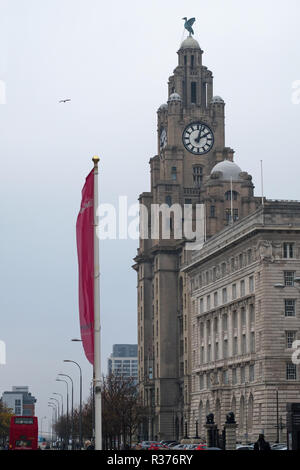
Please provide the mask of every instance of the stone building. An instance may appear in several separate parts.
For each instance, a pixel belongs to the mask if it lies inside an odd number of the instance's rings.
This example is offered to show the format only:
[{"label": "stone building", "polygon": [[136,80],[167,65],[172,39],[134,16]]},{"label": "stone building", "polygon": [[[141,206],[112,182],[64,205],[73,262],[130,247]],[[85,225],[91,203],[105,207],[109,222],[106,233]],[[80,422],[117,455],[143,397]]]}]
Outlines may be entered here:
[{"label": "stone building", "polygon": [[[279,252],[288,241],[272,232],[275,240],[268,238],[272,231],[255,233],[256,224],[271,211],[279,226],[283,224],[285,232],[287,226],[282,207],[287,207],[290,215],[297,204],[270,203],[254,196],[254,187],[251,176],[242,170],[233,160],[234,151],[225,145],[225,104],[222,98],[213,94],[213,74],[202,63],[203,52],[194,37],[188,37],[182,43],[178,52],[178,64],[168,82],[168,101],[160,106],[157,112],[157,155],[150,159],[151,191],[140,194],[139,203],[151,213],[154,204],[166,206],[170,212],[170,217],[162,212],[158,231],[153,230],[153,221],[151,217],[144,222],[134,268],[137,272],[138,306],[138,359],[140,395],[149,413],[139,434],[146,439],[178,439],[195,433],[196,420],[202,430],[207,411],[215,411],[219,425],[223,424],[228,411],[236,411],[238,419],[242,418],[239,428],[240,436],[263,429],[274,433],[274,394],[279,386],[274,376],[274,385],[264,380],[268,376],[272,380],[271,368],[276,362],[268,356],[279,353],[265,329],[269,332],[272,310],[266,310],[265,286],[271,281],[261,267],[261,253],[275,249]],[[175,205],[192,207],[191,219],[197,224],[196,207],[204,204],[205,244],[192,251],[186,250],[186,236],[176,234]],[[296,398],[296,383],[294,379],[278,391],[281,414],[286,396]],[[280,297],[281,292],[268,286],[270,298]],[[296,331],[295,318],[286,333]],[[282,359],[277,358],[276,370],[279,378],[283,372],[277,367]],[[163,227],[169,229],[170,236],[164,236]],[[185,217],[184,211],[179,225],[184,225]],[[285,346],[282,331],[280,346]],[[244,235],[244,230],[248,230],[250,223],[249,235]],[[287,266],[282,271],[294,271]],[[263,375],[264,382],[256,382]],[[293,251],[297,253],[296,240]],[[288,365],[292,375],[293,367]],[[279,266],[277,262],[269,266]]]},{"label": "stone building", "polygon": [[253,441],[262,431],[272,443],[277,439],[277,426],[279,430],[279,439],[286,440],[282,430],[286,420],[286,403],[291,402],[300,402],[300,383],[298,366],[292,362],[292,345],[299,335],[300,323],[298,304],[300,300],[297,278],[300,274],[300,203],[284,201],[265,201],[263,206],[244,218],[222,230],[208,241],[200,251],[195,250],[183,271],[189,274],[191,305],[191,361],[192,379],[190,425],[190,435],[194,434],[196,420],[200,434],[204,435],[205,416],[209,411],[215,414],[216,422],[221,430],[227,413],[234,411],[238,425],[238,439]]}]

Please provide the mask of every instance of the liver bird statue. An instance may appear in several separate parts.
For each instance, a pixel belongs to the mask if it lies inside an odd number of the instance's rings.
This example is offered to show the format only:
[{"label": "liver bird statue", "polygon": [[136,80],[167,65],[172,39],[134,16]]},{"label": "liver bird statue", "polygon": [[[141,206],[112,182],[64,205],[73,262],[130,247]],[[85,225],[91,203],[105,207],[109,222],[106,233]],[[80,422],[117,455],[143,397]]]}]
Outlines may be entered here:
[{"label": "liver bird statue", "polygon": [[188,18],[186,17],[185,17],[181,19],[185,20],[184,26],[187,31],[189,32],[189,36],[192,36],[190,35],[194,34],[194,29],[193,31],[192,25],[194,24],[195,20],[195,18],[186,19]]}]

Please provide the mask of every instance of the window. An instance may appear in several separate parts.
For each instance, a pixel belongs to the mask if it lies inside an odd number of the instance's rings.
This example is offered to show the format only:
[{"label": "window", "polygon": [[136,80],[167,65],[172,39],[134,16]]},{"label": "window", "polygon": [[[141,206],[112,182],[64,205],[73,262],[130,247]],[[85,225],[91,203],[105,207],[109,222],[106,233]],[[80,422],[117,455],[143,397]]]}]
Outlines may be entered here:
[{"label": "window", "polygon": [[233,314],[233,328],[237,328],[237,311],[234,311]]},{"label": "window", "polygon": [[223,357],[225,360],[228,356],[228,341],[225,339],[223,343]]},{"label": "window", "polygon": [[[233,200],[237,200],[238,194],[236,191],[227,191],[225,194],[225,196],[226,200],[230,201],[232,199]],[[231,194],[232,194],[232,198],[231,199]]]},{"label": "window", "polygon": [[222,268],[222,276],[225,276],[226,274],[226,263],[222,263],[221,270]]},{"label": "window", "polygon": [[208,295],[207,298],[207,310],[211,309],[210,308],[210,295]]},{"label": "window", "polygon": [[211,344],[208,345],[207,356],[207,362],[210,362],[211,360]]},{"label": "window", "polygon": [[216,307],[218,304],[218,292],[215,292],[214,295],[214,306]]},{"label": "window", "polygon": [[233,370],[232,368],[232,383],[233,385],[237,384],[237,372],[235,367]]},{"label": "window", "polygon": [[243,279],[240,283],[240,293],[241,297],[245,296],[245,282]]},{"label": "window", "polygon": [[251,353],[254,353],[255,351],[255,332],[251,332],[250,339],[250,343]]},{"label": "window", "polygon": [[283,257],[286,258],[294,258],[294,244],[292,243],[284,243],[283,246]]},{"label": "window", "polygon": [[246,312],[244,307],[242,307],[241,310],[241,320],[242,326],[245,326],[246,324]]},{"label": "window", "polygon": [[213,281],[216,281],[216,267],[214,267],[213,270],[213,278],[212,276]]},{"label": "window", "polygon": [[254,279],[252,275],[250,278],[249,276],[249,292],[252,293],[254,292]]},{"label": "window", "polygon": [[223,331],[227,331],[227,323],[228,325],[227,318],[227,314],[224,314],[223,319]]},{"label": "window", "polygon": [[284,285],[287,286],[294,286],[294,271],[284,271]]},{"label": "window", "polygon": [[240,254],[239,257],[239,268],[242,268],[243,266],[243,254]]},{"label": "window", "polygon": [[215,360],[218,360],[219,358],[219,344],[217,341],[215,344]]},{"label": "window", "polygon": [[226,386],[229,382],[228,379],[228,370],[224,370],[223,373],[223,382]]},{"label": "window", "polygon": [[236,284],[233,284],[232,287],[232,300],[235,300],[237,295],[236,286]]},{"label": "window", "polygon": [[197,166],[193,166],[193,176],[194,186],[199,187],[200,187],[202,182],[203,176],[203,171],[202,166],[196,165]]},{"label": "window", "polygon": [[204,375],[200,375],[200,384],[199,382],[200,389],[201,391],[204,387]]},{"label": "window", "polygon": [[194,55],[191,55],[191,68],[195,67],[194,66]]},{"label": "window", "polygon": [[171,172],[171,177],[173,181],[176,181],[177,179],[177,169],[176,167],[172,167]]},{"label": "window", "polygon": [[233,209],[233,220],[236,221],[239,219],[238,210],[239,209]]},{"label": "window", "polygon": [[250,365],[249,368],[249,381],[252,382],[253,382],[255,377],[254,370],[254,365]]},{"label": "window", "polygon": [[255,321],[254,309],[254,305],[252,304],[250,304],[249,308],[250,324],[250,325],[254,325]]},{"label": "window", "polygon": [[222,291],[222,302],[225,303],[227,302],[227,290],[225,287]]},{"label": "window", "polygon": [[292,363],[287,363],[286,366],[286,379],[289,380],[296,380],[297,376],[296,369],[296,365]]},{"label": "window", "polygon": [[[191,82],[191,103],[196,103],[197,101],[197,83],[195,82]],[[192,57],[193,59],[193,56]],[[193,65],[192,66],[193,68]]]},{"label": "window", "polygon": [[292,345],[296,338],[296,331],[286,331],[286,348],[290,349],[291,347],[292,349]]},{"label": "window", "polygon": [[226,209],[225,212],[225,216],[226,222],[228,225],[231,221],[231,209]]},{"label": "window", "polygon": [[169,194],[167,197],[166,195],[165,202],[170,208],[172,205],[172,198]]},{"label": "window", "polygon": [[246,335],[244,335],[246,334],[242,335],[242,354],[246,354],[247,350],[246,349]]},{"label": "window", "polygon": [[233,339],[233,355],[237,355],[238,353],[238,339],[236,335]]},{"label": "window", "polygon": [[215,207],[216,206],[212,205],[210,207],[210,217],[214,217],[216,216],[215,211]]},{"label": "window", "polygon": [[240,369],[240,373],[241,383],[245,383],[245,368],[243,365]]},{"label": "window", "polygon": [[285,299],[285,315],[286,317],[290,317],[295,316],[295,300],[293,299]]},{"label": "window", "polygon": [[200,363],[203,364],[204,362],[204,348],[202,345],[200,353]]},{"label": "window", "polygon": [[252,251],[250,248],[247,252],[248,265],[249,264],[252,262]]},{"label": "window", "polygon": [[187,205],[191,205],[192,203],[192,199],[185,199],[185,204]]}]

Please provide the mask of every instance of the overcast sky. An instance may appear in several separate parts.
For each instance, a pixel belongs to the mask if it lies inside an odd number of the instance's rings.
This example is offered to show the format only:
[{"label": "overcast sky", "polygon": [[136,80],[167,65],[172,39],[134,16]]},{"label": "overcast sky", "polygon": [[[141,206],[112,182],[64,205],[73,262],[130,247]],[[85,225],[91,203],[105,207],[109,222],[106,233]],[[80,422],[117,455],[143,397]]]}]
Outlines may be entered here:
[{"label": "overcast sky", "polygon": [[[299,128],[300,106],[292,103],[293,83],[300,79],[299,0],[233,0],[187,1],[171,0],[142,2],[134,0],[107,2],[95,0],[0,0],[0,79],[6,88],[6,104],[0,104],[0,148],[1,164],[0,203],[0,339],[7,343],[7,364],[0,367],[0,394],[14,385],[28,385],[38,400],[36,410],[39,417],[51,415],[46,403],[53,392],[65,393],[65,383],[55,383],[56,373],[62,372],[72,376],[76,387],[75,402],[78,403],[78,371],[75,365],[62,363],[63,359],[73,359],[82,365],[84,376],[84,398],[88,395],[92,370],[83,353],[81,343],[72,343],[69,339],[79,336],[75,226],[84,181],[92,166],[91,157],[100,154],[100,202],[117,203],[119,195],[127,195],[130,203],[135,203],[140,192],[150,190],[149,159],[156,154],[156,111],[160,104],[167,101],[167,81],[177,64],[177,53],[184,33],[182,17],[196,16],[195,36],[204,51],[203,62],[214,74],[214,94],[222,96],[226,103],[226,145],[235,149],[235,160],[243,170],[253,175],[256,195],[261,195],[260,160],[263,160],[265,195],[270,198],[299,199]],[[114,343],[136,343],[136,276],[131,267],[137,246],[136,240],[101,241],[101,289],[102,367],[104,371]],[[61,98],[72,98],[70,103],[58,104]]]}]

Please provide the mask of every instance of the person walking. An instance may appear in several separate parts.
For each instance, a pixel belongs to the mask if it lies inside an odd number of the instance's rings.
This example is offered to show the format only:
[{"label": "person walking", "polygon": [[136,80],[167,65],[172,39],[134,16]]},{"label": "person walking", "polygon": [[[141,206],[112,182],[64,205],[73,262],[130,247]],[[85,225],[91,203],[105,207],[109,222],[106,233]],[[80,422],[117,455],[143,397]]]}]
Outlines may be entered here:
[{"label": "person walking", "polygon": [[254,445],[254,449],[255,451],[262,450],[271,450],[271,448],[269,442],[265,441],[264,434],[259,434],[259,438],[258,439],[255,443]]}]

